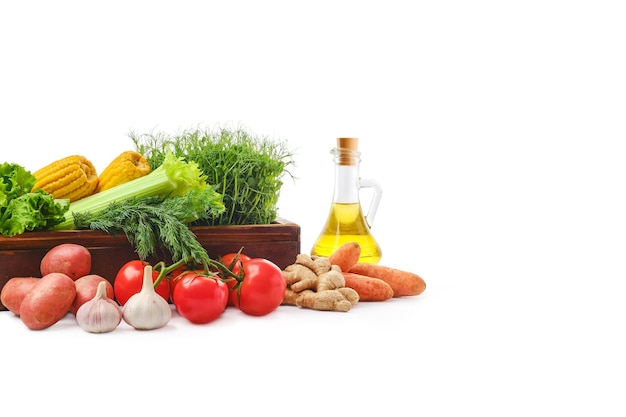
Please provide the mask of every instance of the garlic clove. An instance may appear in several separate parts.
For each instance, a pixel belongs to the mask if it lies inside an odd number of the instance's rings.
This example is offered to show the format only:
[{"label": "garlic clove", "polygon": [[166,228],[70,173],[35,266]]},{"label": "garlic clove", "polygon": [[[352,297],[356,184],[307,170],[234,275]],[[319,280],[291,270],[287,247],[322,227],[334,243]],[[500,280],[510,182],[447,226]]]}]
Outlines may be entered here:
[{"label": "garlic clove", "polygon": [[104,333],[112,331],[121,323],[122,317],[122,311],[118,304],[113,300],[107,297],[106,290],[107,281],[103,281],[98,284],[95,296],[90,300],[81,305],[76,313],[76,320],[80,327],[91,333]]},{"label": "garlic clove", "polygon": [[145,265],[142,287],[140,292],[130,297],[124,305],[122,311],[122,317],[125,322],[137,330],[151,330],[160,328],[166,325],[172,317],[171,307],[167,301],[155,291],[152,279],[152,269],[151,265]]}]

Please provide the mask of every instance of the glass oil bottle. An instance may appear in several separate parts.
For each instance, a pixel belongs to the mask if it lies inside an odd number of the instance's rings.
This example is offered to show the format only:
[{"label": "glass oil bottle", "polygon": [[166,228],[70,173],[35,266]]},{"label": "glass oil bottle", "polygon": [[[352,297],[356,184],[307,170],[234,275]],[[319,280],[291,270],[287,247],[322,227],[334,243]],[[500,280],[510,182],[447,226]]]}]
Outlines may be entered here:
[{"label": "glass oil bottle", "polygon": [[[337,138],[337,147],[330,152],[334,155],[335,171],[334,191],[332,202],[326,223],[311,251],[311,255],[327,257],[343,244],[352,241],[358,242],[361,247],[361,256],[358,262],[378,263],[383,255],[381,249],[371,232],[371,228],[382,194],[382,189],[375,181],[362,179],[359,175],[360,155],[358,148],[358,138]],[[360,191],[365,188],[371,188],[374,192],[366,215],[364,215],[360,201]]]}]

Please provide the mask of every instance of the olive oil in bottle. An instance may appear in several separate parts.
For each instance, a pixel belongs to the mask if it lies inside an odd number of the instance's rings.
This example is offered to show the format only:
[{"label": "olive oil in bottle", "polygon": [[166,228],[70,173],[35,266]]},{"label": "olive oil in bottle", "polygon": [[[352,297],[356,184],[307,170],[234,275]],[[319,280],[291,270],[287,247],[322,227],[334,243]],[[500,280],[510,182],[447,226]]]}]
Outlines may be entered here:
[{"label": "olive oil in bottle", "polygon": [[[325,225],[311,251],[311,255],[323,256],[327,257],[343,244],[349,242],[358,242],[361,247],[361,256],[358,262],[379,263],[383,253],[371,232],[371,227],[382,193],[380,186],[375,181],[360,179],[359,174],[360,153],[358,149],[358,138],[338,138],[336,148],[330,152],[334,155],[335,169],[335,180],[333,198],[329,214]],[[368,212],[364,215],[360,201],[360,192],[361,188],[370,188],[374,191]]]}]

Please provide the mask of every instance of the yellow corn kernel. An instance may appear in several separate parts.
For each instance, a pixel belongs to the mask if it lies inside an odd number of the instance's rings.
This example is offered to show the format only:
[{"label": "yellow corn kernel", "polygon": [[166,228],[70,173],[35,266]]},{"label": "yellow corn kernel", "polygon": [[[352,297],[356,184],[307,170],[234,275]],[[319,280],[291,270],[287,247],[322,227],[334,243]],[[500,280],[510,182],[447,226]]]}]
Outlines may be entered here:
[{"label": "yellow corn kernel", "polygon": [[91,161],[85,157],[80,155],[73,155],[58,160],[44,167],[33,173],[36,180],[33,190],[38,189],[42,189],[58,199],[68,199],[72,202],[93,194],[96,188],[98,181],[98,176],[95,168]]},{"label": "yellow corn kernel", "polygon": [[109,164],[102,172],[99,177],[96,193],[149,174],[151,170],[149,163],[144,156],[137,152],[133,151],[124,151]]}]

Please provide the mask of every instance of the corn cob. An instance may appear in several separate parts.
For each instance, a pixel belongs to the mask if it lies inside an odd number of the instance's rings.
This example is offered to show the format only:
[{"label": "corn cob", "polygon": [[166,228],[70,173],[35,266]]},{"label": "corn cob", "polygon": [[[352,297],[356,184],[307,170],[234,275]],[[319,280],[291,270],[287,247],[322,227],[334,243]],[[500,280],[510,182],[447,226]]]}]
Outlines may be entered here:
[{"label": "corn cob", "polygon": [[68,199],[72,202],[93,194],[96,188],[98,182],[98,178],[96,170],[92,162],[85,157],[80,155],[72,155],[58,160],[44,167],[33,173],[36,180],[32,190],[42,189],[58,199]]},{"label": "corn cob", "polygon": [[151,170],[149,163],[144,156],[137,152],[133,151],[125,151],[113,160],[102,172],[99,177],[96,193],[113,187],[148,174]]}]

